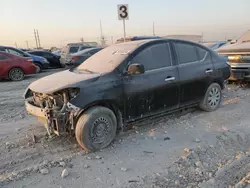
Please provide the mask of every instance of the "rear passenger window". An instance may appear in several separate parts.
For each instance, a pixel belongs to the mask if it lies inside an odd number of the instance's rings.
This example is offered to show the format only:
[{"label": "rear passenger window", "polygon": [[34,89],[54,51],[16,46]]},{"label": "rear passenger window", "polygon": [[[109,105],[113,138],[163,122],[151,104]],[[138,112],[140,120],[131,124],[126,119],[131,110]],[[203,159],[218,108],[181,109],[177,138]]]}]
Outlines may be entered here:
[{"label": "rear passenger window", "polygon": [[79,47],[70,47],[69,51],[70,53],[74,53],[78,51]]},{"label": "rear passenger window", "polygon": [[182,64],[198,61],[199,59],[196,51],[196,47],[190,44],[182,43],[176,43],[174,44],[178,59],[179,64]]},{"label": "rear passenger window", "polygon": [[165,43],[160,43],[162,44],[158,44],[151,46],[148,47],[138,54],[136,55],[132,61],[132,63],[139,63],[144,65],[145,69],[145,71],[147,71],[171,66],[171,60],[169,44]]},{"label": "rear passenger window", "polygon": [[203,49],[204,48],[197,47],[197,49],[199,56],[199,60],[201,61],[205,59],[207,55],[208,51],[207,53],[207,50]]}]

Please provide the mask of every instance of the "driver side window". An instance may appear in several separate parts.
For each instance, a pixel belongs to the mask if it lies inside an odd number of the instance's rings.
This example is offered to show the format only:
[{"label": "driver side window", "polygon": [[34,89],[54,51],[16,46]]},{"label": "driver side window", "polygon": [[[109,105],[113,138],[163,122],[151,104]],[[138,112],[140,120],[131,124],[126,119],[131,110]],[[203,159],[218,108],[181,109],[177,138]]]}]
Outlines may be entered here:
[{"label": "driver side window", "polygon": [[170,48],[168,43],[161,43],[159,44],[155,44],[148,47],[143,50],[136,55],[131,62],[132,63],[136,63],[144,65],[145,71],[148,71],[172,66],[170,51]]}]

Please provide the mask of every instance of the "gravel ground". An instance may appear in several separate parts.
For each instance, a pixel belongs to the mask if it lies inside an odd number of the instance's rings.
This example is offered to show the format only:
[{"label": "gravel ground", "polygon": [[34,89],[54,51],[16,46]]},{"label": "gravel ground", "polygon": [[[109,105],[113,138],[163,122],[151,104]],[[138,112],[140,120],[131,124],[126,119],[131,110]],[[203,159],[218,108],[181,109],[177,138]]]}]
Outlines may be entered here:
[{"label": "gravel ground", "polygon": [[22,82],[0,82],[0,123],[1,127],[0,138],[0,187],[22,188],[29,187],[41,188],[46,187],[70,188],[88,187],[92,188],[127,187],[201,187],[216,187],[247,186],[249,165],[249,156],[248,152],[250,139],[250,118],[249,114],[250,100],[250,90],[248,86],[229,85],[223,93],[223,102],[217,112],[206,113],[196,109],[192,109],[164,117],[151,119],[143,122],[134,124],[131,129],[119,134],[111,146],[99,152],[87,154],[79,148],[74,138],[64,137],[58,137],[48,138],[44,129],[34,117],[27,115],[24,106],[22,95],[28,84],[40,77],[56,72],[51,70],[41,74],[28,77]]}]

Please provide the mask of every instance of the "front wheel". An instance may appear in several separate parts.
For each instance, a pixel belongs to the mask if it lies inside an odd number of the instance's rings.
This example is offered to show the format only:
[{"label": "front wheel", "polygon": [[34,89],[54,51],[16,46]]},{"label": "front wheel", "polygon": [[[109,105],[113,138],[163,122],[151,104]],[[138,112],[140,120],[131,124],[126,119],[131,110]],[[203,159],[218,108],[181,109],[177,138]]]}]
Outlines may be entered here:
[{"label": "front wheel", "polygon": [[81,147],[87,151],[94,151],[102,149],[108,146],[114,139],[116,135],[117,126],[117,122],[116,117],[113,112],[109,109],[104,107],[98,106],[97,107],[93,107],[88,110],[81,115],[77,122],[75,131],[76,139],[78,143]]},{"label": "front wheel", "polygon": [[18,68],[13,68],[9,71],[9,75],[8,75],[10,80],[15,81],[19,81],[23,80],[24,76],[24,71],[22,69]]},{"label": "front wheel", "polygon": [[206,93],[203,100],[201,101],[199,106],[202,110],[210,112],[210,111],[214,111],[219,108],[221,102],[222,94],[220,85],[216,83],[212,83],[207,89]]}]

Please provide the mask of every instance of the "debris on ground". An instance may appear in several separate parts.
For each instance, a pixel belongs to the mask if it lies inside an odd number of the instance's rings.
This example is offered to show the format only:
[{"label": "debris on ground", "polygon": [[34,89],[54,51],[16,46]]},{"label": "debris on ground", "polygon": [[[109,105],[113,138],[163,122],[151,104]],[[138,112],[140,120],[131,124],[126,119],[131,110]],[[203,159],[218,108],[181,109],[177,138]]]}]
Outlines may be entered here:
[{"label": "debris on ground", "polygon": [[250,175],[249,171],[250,167],[250,153],[248,149],[250,142],[250,134],[241,135],[237,134],[235,135],[228,133],[224,133],[217,137],[217,143],[212,147],[208,145],[199,146],[192,150],[185,148],[183,152],[187,155],[181,157],[166,169],[165,173],[155,176],[147,176],[141,179],[143,183],[136,183],[138,182],[131,183],[129,188],[147,188],[151,187],[164,188],[169,187],[173,188],[188,187],[216,188],[227,187],[238,187],[236,188],[245,187],[250,181]]},{"label": "debris on ground", "polygon": [[49,172],[50,171],[46,168],[42,168],[41,170],[40,168],[40,173],[44,175],[48,174]]},{"label": "debris on ground", "polygon": [[121,171],[126,172],[127,170],[127,168],[123,167],[122,166]]},{"label": "debris on ground", "polygon": [[64,178],[68,176],[69,174],[68,170],[66,169],[64,169],[61,174],[61,177]]}]

